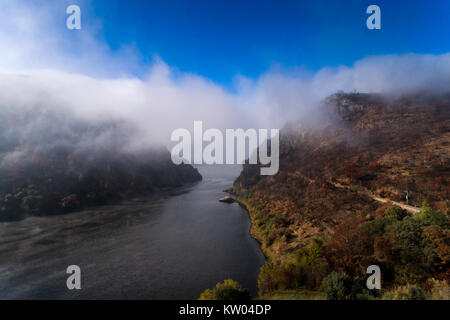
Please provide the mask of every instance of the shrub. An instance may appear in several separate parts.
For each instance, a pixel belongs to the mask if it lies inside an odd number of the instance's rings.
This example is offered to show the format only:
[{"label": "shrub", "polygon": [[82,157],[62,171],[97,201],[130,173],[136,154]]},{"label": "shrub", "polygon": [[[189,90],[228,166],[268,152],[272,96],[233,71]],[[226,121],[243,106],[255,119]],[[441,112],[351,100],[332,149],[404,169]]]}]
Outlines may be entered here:
[{"label": "shrub", "polygon": [[409,300],[424,300],[424,294],[421,288],[413,286],[409,288],[408,293],[406,298]]},{"label": "shrub", "polygon": [[250,300],[250,295],[248,290],[244,288],[237,282],[231,279],[227,279],[222,283],[217,283],[215,287],[211,290],[207,289],[201,294],[199,300]]},{"label": "shrub", "polygon": [[390,291],[385,293],[382,298],[384,300],[424,300],[425,296],[422,289],[420,287],[409,285],[405,285],[407,286],[400,286]]},{"label": "shrub", "polygon": [[428,226],[434,225],[443,228],[448,229],[449,227],[449,221],[447,216],[443,213],[439,211],[433,211],[429,204],[426,200],[424,202],[423,200],[421,211],[413,217],[417,220],[420,221],[423,225]]},{"label": "shrub", "polygon": [[396,279],[401,283],[406,284],[417,284],[421,283],[426,280],[429,274],[425,267],[421,264],[416,263],[414,264],[408,264],[404,266],[395,266]]},{"label": "shrub", "polygon": [[349,288],[351,284],[350,279],[347,274],[340,272],[333,272],[327,276],[324,280],[324,290],[326,294],[327,300],[342,300],[346,299],[350,292]]},{"label": "shrub", "polygon": [[443,280],[437,280],[432,278],[427,281],[427,285],[430,287],[429,294],[428,298],[432,300],[449,300],[450,298],[450,290],[447,281]]},{"label": "shrub", "polygon": [[205,291],[201,293],[199,300],[215,300],[214,297],[212,290],[208,289],[205,290]]},{"label": "shrub", "polygon": [[349,298],[359,300],[374,300],[379,294],[380,290],[371,290],[367,289],[366,280],[364,277],[359,277],[357,278],[352,280],[351,285],[350,294]]},{"label": "shrub", "polygon": [[407,215],[404,210],[399,207],[394,205],[395,206],[391,206],[385,210],[384,215],[385,218],[390,219],[401,220],[405,217],[407,216]]},{"label": "shrub", "polygon": [[379,237],[384,235],[385,233],[387,228],[397,221],[398,220],[386,217],[384,217],[371,222],[370,222],[363,226],[364,232],[365,232],[373,237]]},{"label": "shrub", "polygon": [[309,244],[298,251],[296,257],[296,270],[297,280],[300,285],[305,285],[307,288],[312,289],[319,287],[327,273],[328,269],[328,264],[324,256],[324,250],[323,241],[319,239],[312,239]]},{"label": "shrub", "polygon": [[17,189],[15,193],[8,193],[3,196],[0,195],[0,221],[4,221],[20,219],[22,216],[33,215],[37,214],[42,209],[43,203],[43,197],[36,191],[32,185],[31,185],[26,188],[21,188]]}]

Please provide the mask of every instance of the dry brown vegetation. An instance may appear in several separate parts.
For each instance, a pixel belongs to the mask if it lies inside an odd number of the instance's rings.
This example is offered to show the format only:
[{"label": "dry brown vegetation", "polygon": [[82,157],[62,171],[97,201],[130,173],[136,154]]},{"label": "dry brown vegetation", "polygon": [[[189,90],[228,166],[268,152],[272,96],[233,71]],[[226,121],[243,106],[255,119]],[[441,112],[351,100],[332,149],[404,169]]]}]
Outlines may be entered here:
[{"label": "dry brown vegetation", "polygon": [[406,203],[405,196],[408,190],[409,203],[419,207],[423,200],[428,200],[432,206],[448,213],[448,201],[450,189],[450,98],[422,98],[410,97],[388,101],[384,98],[372,95],[356,94],[337,94],[328,98],[323,107],[327,112],[324,125],[319,129],[305,129],[302,125],[293,126],[282,131],[280,154],[280,171],[275,176],[257,177],[259,171],[247,165],[233,187],[238,193],[246,190],[268,215],[279,213],[285,221],[286,236],[274,241],[277,252],[296,248],[313,236],[328,239],[338,225],[349,218],[358,217],[372,219],[387,207],[355,191],[336,188],[334,182],[369,191],[378,196]]},{"label": "dry brown vegetation", "polygon": [[[367,238],[368,233],[361,227],[370,222],[382,218],[389,205],[375,201],[369,194],[406,204],[405,195],[408,190],[409,205],[418,207],[425,200],[448,217],[449,210],[450,176],[450,97],[413,96],[388,99],[380,96],[360,94],[337,94],[327,98],[322,107],[325,113],[322,126],[311,129],[299,124],[291,125],[283,130],[280,139],[280,171],[274,176],[258,176],[259,171],[255,166],[245,165],[240,177],[236,180],[233,190],[249,208],[253,221],[253,233],[260,240],[267,255],[274,261],[285,261],[314,238],[325,240],[328,259],[331,266],[346,266],[344,271],[352,276],[361,273],[362,268],[375,260],[386,265],[393,272],[395,266],[389,264],[394,253],[389,249],[393,244],[387,233],[378,238]],[[439,256],[446,256],[448,252],[448,231],[441,229],[435,231],[431,225],[425,232],[430,242],[432,238]],[[346,241],[350,241],[349,246],[341,246]]]}]

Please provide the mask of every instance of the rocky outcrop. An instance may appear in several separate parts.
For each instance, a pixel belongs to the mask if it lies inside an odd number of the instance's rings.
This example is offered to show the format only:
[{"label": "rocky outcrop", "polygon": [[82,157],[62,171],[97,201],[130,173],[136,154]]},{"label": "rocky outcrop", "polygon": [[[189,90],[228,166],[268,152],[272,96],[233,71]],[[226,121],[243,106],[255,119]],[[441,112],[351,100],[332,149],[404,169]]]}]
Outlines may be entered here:
[{"label": "rocky outcrop", "polygon": [[353,121],[365,114],[368,108],[373,108],[380,105],[382,102],[381,96],[370,94],[354,93],[350,94],[338,93],[327,97],[324,102],[325,107],[328,113],[332,118],[347,121]]},{"label": "rocky outcrop", "polygon": [[226,196],[219,199],[220,202],[228,203],[232,203],[235,202],[235,198],[234,200],[233,198],[229,196]]}]

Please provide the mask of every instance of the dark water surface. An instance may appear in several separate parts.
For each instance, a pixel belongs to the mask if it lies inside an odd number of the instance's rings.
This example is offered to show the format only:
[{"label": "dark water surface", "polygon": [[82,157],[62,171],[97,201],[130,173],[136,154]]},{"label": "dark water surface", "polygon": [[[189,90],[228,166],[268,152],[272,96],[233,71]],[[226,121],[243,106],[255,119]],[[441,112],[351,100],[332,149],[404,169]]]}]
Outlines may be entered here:
[{"label": "dark water surface", "polygon": [[[256,242],[249,234],[250,223],[247,213],[237,204],[226,204],[218,202],[218,198],[225,195],[222,190],[230,186],[240,169],[226,166],[221,168],[204,167],[199,169],[204,178],[202,182],[168,193],[95,208],[65,215],[48,217],[32,217],[18,222],[0,223],[0,299],[70,299],[74,298],[97,299],[196,299],[203,290],[227,278],[237,280],[256,295],[256,281],[260,266],[264,263],[264,258]],[[81,267],[81,290],[68,290],[66,286],[66,267],[73,264]]]}]

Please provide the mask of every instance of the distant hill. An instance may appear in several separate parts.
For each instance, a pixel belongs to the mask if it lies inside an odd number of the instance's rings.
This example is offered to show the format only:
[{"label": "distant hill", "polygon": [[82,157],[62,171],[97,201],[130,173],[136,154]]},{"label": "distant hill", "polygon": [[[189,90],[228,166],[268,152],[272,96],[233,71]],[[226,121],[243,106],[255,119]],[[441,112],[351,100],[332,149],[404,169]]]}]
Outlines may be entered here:
[{"label": "distant hill", "polygon": [[13,110],[5,108],[0,116],[0,221],[16,220],[31,215],[46,215],[63,213],[93,205],[102,204],[112,200],[119,200],[133,195],[149,193],[166,188],[177,187],[189,182],[201,180],[201,175],[190,165],[174,165],[171,160],[169,151],[162,147],[131,148],[134,141],[133,129],[129,124],[111,120],[91,122],[77,118],[73,115],[42,108],[32,108],[25,110]]}]

